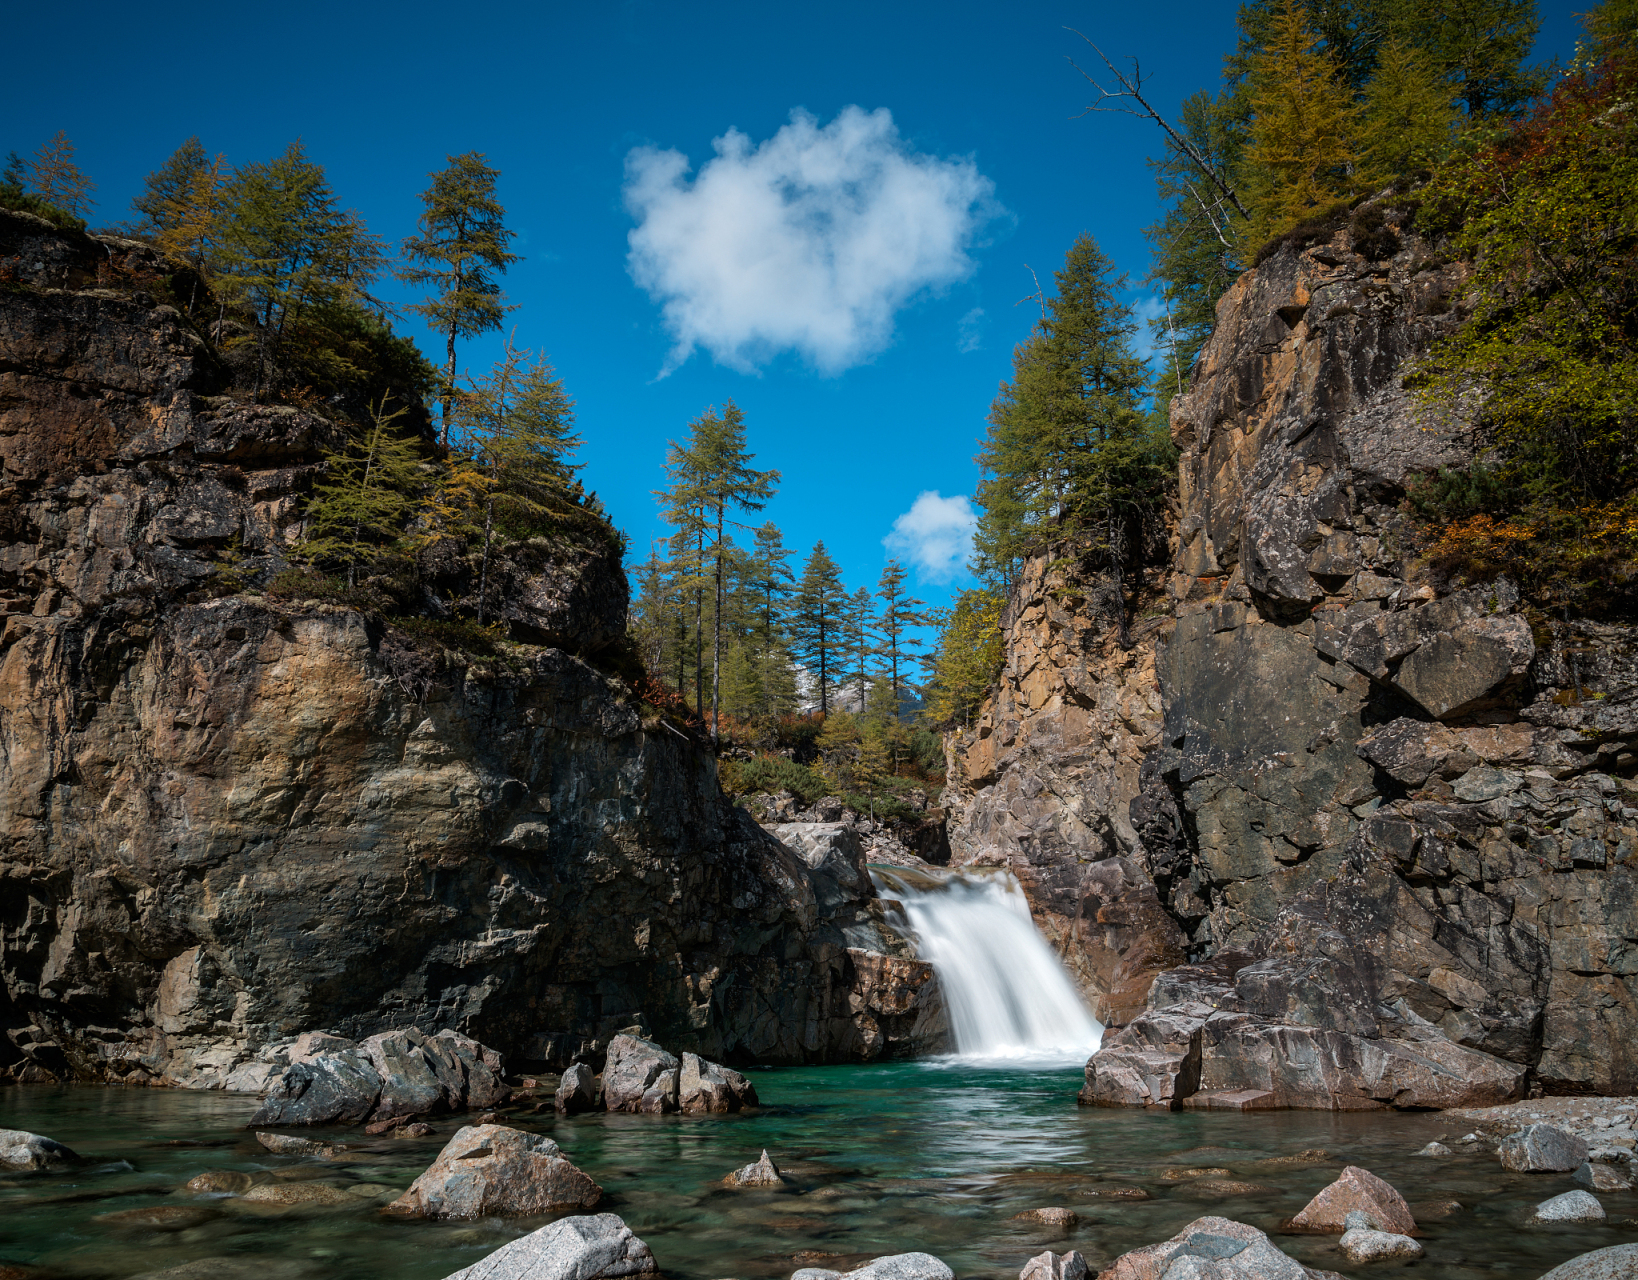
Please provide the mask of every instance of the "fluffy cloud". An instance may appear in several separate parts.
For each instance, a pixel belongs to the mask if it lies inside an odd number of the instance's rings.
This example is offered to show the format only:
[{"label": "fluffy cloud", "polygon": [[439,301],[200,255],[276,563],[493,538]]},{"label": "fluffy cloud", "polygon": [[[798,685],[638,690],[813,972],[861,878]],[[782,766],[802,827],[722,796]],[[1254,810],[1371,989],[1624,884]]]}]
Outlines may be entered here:
[{"label": "fluffy cloud", "polygon": [[665,323],[676,340],[664,372],[671,372],[700,347],[724,364],[747,372],[784,350],[798,351],[823,372],[836,373],[867,360],[891,341],[895,313],[917,294],[964,279],[975,267],[967,251],[980,227],[998,212],[992,185],[968,158],[940,158],[916,153],[901,139],[887,109],[869,112],[850,105],[825,127],[800,109],[772,138],[758,145],[733,128],[714,141],[716,155],[689,179],[690,161],[675,149],[635,148],[626,157],[625,201],[637,224],[629,235],[628,267],[634,280],[662,304]]},{"label": "fluffy cloud", "polygon": [[920,577],[933,582],[947,582],[965,570],[972,553],[973,532],[977,516],[965,495],[943,497],[936,491],[923,491],[908,511],[895,519],[892,531],[882,540],[889,552],[909,560],[916,568]]}]

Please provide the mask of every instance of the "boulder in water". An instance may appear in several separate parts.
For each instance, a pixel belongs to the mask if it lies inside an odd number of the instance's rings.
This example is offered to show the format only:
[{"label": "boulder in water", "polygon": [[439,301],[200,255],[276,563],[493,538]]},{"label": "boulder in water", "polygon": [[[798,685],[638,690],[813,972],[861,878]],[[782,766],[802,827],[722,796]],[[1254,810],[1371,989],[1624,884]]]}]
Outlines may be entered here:
[{"label": "boulder in water", "polygon": [[11,1170],[38,1170],[75,1161],[80,1159],[71,1149],[47,1137],[23,1130],[0,1129],[0,1168]]},{"label": "boulder in water", "polygon": [[326,1157],[333,1155],[336,1149],[335,1144],[304,1138],[298,1136],[261,1131],[257,1131],[253,1134],[260,1145],[273,1153],[287,1155],[311,1155]]},{"label": "boulder in water", "polygon": [[590,1209],[602,1198],[601,1187],[564,1157],[550,1138],[499,1125],[464,1126],[450,1139],[432,1164],[390,1208],[394,1211],[428,1217],[526,1216],[566,1209]]},{"label": "boulder in water", "polygon": [[1064,1228],[1074,1227],[1080,1221],[1073,1210],[1063,1207],[1052,1206],[1028,1210],[1015,1215],[1013,1220],[1030,1221],[1046,1225]]},{"label": "boulder in water", "polygon": [[939,1259],[928,1254],[916,1252],[879,1258],[863,1266],[845,1273],[819,1268],[802,1268],[792,1274],[791,1280],[955,1280],[953,1271]]},{"label": "boulder in water", "polygon": [[1341,1233],[1347,1229],[1347,1216],[1354,1211],[1362,1211],[1370,1215],[1380,1229],[1406,1236],[1416,1230],[1416,1224],[1404,1199],[1395,1188],[1367,1170],[1354,1166],[1347,1166],[1335,1181],[1316,1195],[1291,1221],[1292,1227],[1314,1231]]},{"label": "boulder in water", "polygon": [[617,1215],[606,1213],[562,1219],[509,1243],[470,1266],[448,1276],[445,1280],[600,1280],[604,1278],[658,1275],[658,1269],[650,1249]]},{"label": "boulder in water", "polygon": [[1084,1280],[1090,1274],[1082,1254],[1073,1250],[1061,1255],[1055,1255],[1048,1251],[1030,1259],[1020,1272],[1019,1280]]},{"label": "boulder in water", "polygon": [[1579,1166],[1572,1176],[1575,1182],[1594,1191],[1623,1191],[1630,1190],[1632,1186],[1631,1181],[1624,1175],[1608,1164],[1588,1161]]},{"label": "boulder in water", "polygon": [[1603,1223],[1606,1219],[1605,1211],[1596,1197],[1583,1190],[1574,1190],[1551,1198],[1537,1205],[1530,1221],[1538,1223]]},{"label": "boulder in water", "polygon": [[1424,1249],[1417,1241],[1406,1235],[1358,1227],[1345,1231],[1338,1242],[1342,1252],[1353,1262],[1362,1263],[1402,1258],[1417,1258],[1423,1255]]},{"label": "boulder in water", "polygon": [[1122,1254],[1100,1276],[1100,1280],[1162,1280],[1178,1263],[1188,1263],[1177,1275],[1210,1274],[1214,1280],[1310,1280],[1303,1265],[1275,1247],[1264,1233],[1251,1226],[1221,1217],[1209,1216],[1191,1221],[1169,1240]]},{"label": "boulder in water", "polygon": [[1628,1243],[1604,1248],[1576,1256],[1543,1275],[1539,1280],[1629,1280],[1638,1273],[1638,1243]]},{"label": "boulder in water", "polygon": [[564,1071],[554,1095],[554,1108],[558,1113],[568,1115],[592,1111],[596,1105],[594,1075],[589,1065],[577,1062]]},{"label": "boulder in water", "polygon": [[251,1127],[266,1125],[312,1125],[336,1123],[360,1124],[370,1115],[380,1094],[381,1079],[366,1054],[355,1042],[319,1032],[310,1032],[299,1037],[291,1053],[291,1061],[249,1122]]},{"label": "boulder in water", "polygon": [[609,1043],[602,1081],[605,1108],[610,1111],[660,1113],[677,1110],[680,1064],[676,1057],[650,1041],[628,1034],[613,1036]]},{"label": "boulder in water", "polygon": [[1571,1172],[1588,1159],[1589,1148],[1583,1139],[1547,1124],[1532,1124],[1512,1133],[1500,1143],[1497,1150],[1504,1168],[1517,1172]]},{"label": "boulder in water", "polygon": [[685,1114],[726,1113],[759,1105],[754,1088],[742,1073],[705,1060],[694,1054],[685,1052],[682,1057],[679,1079],[679,1108]]},{"label": "boulder in water", "polygon": [[374,1035],[364,1040],[361,1047],[379,1076],[381,1087],[374,1118],[378,1121],[442,1111],[463,1100],[464,1094],[458,1060],[445,1046],[428,1047],[428,1036],[413,1028]]},{"label": "boulder in water", "polygon": [[765,1148],[759,1161],[744,1166],[724,1177],[724,1185],[736,1187],[775,1187],[784,1186],[785,1178],[771,1159]]}]

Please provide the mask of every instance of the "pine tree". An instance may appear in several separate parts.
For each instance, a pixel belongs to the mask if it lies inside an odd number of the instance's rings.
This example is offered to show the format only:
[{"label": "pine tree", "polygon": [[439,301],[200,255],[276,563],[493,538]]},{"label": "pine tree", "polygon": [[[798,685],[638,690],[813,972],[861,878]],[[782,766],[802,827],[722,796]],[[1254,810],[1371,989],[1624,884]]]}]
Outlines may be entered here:
[{"label": "pine tree", "polygon": [[75,148],[65,131],[60,130],[50,141],[39,148],[31,165],[30,182],[33,193],[53,206],[81,219],[87,219],[96,202],[91,196],[97,186],[74,164]]},{"label": "pine tree", "polygon": [[1381,49],[1377,70],[1364,91],[1358,131],[1360,181],[1366,189],[1376,188],[1395,178],[1432,167],[1450,151],[1460,114],[1447,84],[1420,50],[1392,39]]},{"label": "pine tree", "polygon": [[[665,470],[671,484],[654,494],[662,503],[662,518],[674,529],[668,540],[673,581],[678,590],[678,604],[691,603],[693,618],[693,660],[696,714],[704,718],[703,610],[708,559],[705,552],[707,533],[704,451],[693,437],[684,442],[669,441]],[[679,693],[687,694],[684,671],[686,656],[679,659]]]},{"label": "pine tree", "polygon": [[1393,0],[1390,28],[1392,35],[1423,52],[1440,79],[1454,84],[1454,97],[1462,103],[1470,120],[1518,115],[1546,85],[1546,71],[1524,66],[1532,51],[1540,26],[1535,0],[1441,0],[1436,4],[1418,0]]},{"label": "pine tree", "polygon": [[11,150],[8,154],[4,167],[0,171],[0,189],[9,193],[14,192],[20,196],[28,193],[29,173],[27,165],[17,151]]},{"label": "pine tree", "polygon": [[792,629],[796,654],[816,677],[821,714],[828,713],[830,684],[840,660],[844,660],[842,621],[847,597],[841,582],[841,571],[820,540],[816,544],[805,565],[797,590],[792,617]]},{"label": "pine tree", "polygon": [[416,439],[400,434],[394,424],[408,412],[403,406],[388,412],[386,398],[371,408],[370,423],[362,435],[325,458],[325,478],[316,485],[304,511],[305,527],[301,550],[312,562],[345,568],[350,586],[354,584],[357,569],[371,565],[382,555],[402,550],[409,539],[407,528],[420,503],[427,479]]},{"label": "pine tree", "polygon": [[896,559],[889,561],[880,578],[876,594],[882,605],[876,620],[876,628],[880,636],[877,652],[886,662],[886,678],[893,697],[893,714],[895,724],[902,722],[903,680],[900,666],[908,666],[909,649],[920,647],[923,641],[908,634],[910,628],[924,624],[924,619],[920,611],[925,607],[925,602],[909,595],[905,587],[906,572]]},{"label": "pine tree", "polygon": [[189,205],[200,172],[214,166],[197,135],[189,138],[155,171],[144,176],[143,191],[131,200],[131,207],[142,219],[139,228],[142,235],[157,239],[175,226],[178,208]]},{"label": "pine tree", "polygon": [[1328,211],[1347,196],[1355,155],[1353,138],[1356,110],[1347,86],[1339,80],[1336,64],[1318,48],[1318,35],[1308,26],[1299,0],[1282,0],[1272,16],[1267,44],[1251,58],[1248,76],[1248,104],[1252,116],[1245,156],[1248,176],[1241,182],[1251,219],[1244,233],[1249,252],[1313,214]]},{"label": "pine tree", "polygon": [[471,152],[448,157],[448,167],[430,175],[432,182],[421,198],[425,207],[418,221],[422,234],[405,239],[402,252],[410,265],[398,271],[398,278],[409,284],[433,286],[433,296],[411,308],[447,339],[444,399],[444,441],[448,442],[457,366],[456,341],[497,330],[507,309],[497,278],[521,257],[508,251],[515,234],[504,226],[505,211],[495,194],[499,171],[488,166],[482,153]]},{"label": "pine tree", "polygon": [[851,597],[847,597],[840,621],[845,668],[839,674],[839,683],[850,679],[855,685],[858,707],[862,710],[866,704],[869,688],[877,673],[873,661],[878,651],[879,635],[875,626],[875,598],[868,588],[860,587]]}]

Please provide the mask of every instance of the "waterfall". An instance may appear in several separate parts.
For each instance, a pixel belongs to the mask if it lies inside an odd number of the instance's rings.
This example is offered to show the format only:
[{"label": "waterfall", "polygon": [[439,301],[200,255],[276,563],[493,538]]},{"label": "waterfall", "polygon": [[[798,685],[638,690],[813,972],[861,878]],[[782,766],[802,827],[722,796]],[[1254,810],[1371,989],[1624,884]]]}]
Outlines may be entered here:
[{"label": "waterfall", "polygon": [[920,955],[934,966],[945,1000],[957,1054],[964,1061],[1082,1063],[1098,1047],[1103,1029],[1082,1003],[1062,963],[1036,929],[1020,885],[1009,872],[984,869],[936,873],[875,866],[870,872],[880,895],[903,903]]}]

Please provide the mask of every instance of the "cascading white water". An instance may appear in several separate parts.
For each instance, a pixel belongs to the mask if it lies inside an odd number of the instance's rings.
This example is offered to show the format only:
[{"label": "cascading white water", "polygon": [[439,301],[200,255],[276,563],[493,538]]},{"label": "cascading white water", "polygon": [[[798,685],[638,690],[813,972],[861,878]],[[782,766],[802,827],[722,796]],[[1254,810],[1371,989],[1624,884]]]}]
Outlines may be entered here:
[{"label": "cascading white water", "polygon": [[957,1053],[963,1060],[1081,1064],[1099,1046],[1103,1028],[1084,1007],[1063,965],[1034,926],[1024,894],[1014,876],[1003,871],[913,872],[877,867],[871,873],[880,895],[903,903],[921,956],[933,965],[943,992]]}]

